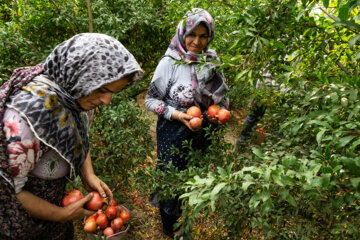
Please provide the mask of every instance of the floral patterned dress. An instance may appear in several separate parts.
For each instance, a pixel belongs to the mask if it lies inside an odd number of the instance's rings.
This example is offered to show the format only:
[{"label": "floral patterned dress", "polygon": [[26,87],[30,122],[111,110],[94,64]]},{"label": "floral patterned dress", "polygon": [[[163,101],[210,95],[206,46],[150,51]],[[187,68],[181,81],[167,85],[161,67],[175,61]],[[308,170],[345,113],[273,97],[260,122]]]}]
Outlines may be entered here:
[{"label": "floral patterned dress", "polygon": [[[61,202],[67,181],[66,177],[69,173],[69,164],[54,150],[45,145],[36,137],[24,118],[15,110],[8,108],[5,112],[3,120],[5,137],[7,142],[7,148],[9,156],[9,164],[15,186],[15,192],[18,193],[23,190],[27,190],[39,197],[59,206]],[[27,216],[27,226],[33,231],[29,231],[25,239],[73,239],[73,229],[72,222],[68,222],[64,224],[37,219]],[[18,216],[13,216],[15,221]]]}]

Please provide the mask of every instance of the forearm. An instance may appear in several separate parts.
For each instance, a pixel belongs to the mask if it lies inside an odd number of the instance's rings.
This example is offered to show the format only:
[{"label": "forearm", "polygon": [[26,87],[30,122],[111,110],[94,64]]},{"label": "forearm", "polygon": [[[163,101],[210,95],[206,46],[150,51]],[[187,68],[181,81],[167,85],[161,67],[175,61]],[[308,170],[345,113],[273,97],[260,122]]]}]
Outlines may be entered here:
[{"label": "forearm", "polygon": [[57,206],[43,199],[38,197],[30,192],[23,190],[16,195],[16,196],[23,206],[32,217],[45,220],[57,222],[62,222],[67,220],[65,213],[65,212],[62,207]]},{"label": "forearm", "polygon": [[82,165],[80,170],[80,174],[82,178],[85,178],[91,175],[94,175],[94,172],[91,159],[91,155],[90,151],[89,151],[85,160],[84,161],[83,165]]}]

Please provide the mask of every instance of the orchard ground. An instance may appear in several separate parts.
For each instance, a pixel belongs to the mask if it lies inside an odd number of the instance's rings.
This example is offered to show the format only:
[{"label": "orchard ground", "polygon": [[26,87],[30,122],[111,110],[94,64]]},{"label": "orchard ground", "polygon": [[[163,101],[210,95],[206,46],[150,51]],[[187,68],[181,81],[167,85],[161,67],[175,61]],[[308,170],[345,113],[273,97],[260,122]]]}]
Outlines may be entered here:
[{"label": "orchard ground", "polygon": [[[137,189],[131,188],[131,183],[130,186],[122,186],[116,191],[120,191],[127,196],[122,204],[131,210],[132,217],[131,224],[125,237],[123,240],[165,240],[172,239],[163,235],[160,217],[158,210],[149,203],[149,195],[140,195],[140,193]],[[197,237],[198,240],[209,240],[222,239],[222,230],[215,227],[210,219],[201,219],[196,225],[194,230],[197,236],[201,236],[201,238]],[[232,115],[227,125],[229,129],[225,137],[226,141],[234,144],[239,136],[242,124],[246,115],[246,110],[240,111],[231,110]],[[139,106],[151,119],[150,132],[154,142],[156,139],[156,126],[157,116],[145,109],[145,103],[144,103],[146,92],[143,92],[137,96],[137,103]],[[75,228],[75,240],[86,240],[87,238],[85,233],[83,230],[83,223],[80,219],[74,222]],[[255,234],[257,239],[261,238],[258,233],[250,232],[244,229],[243,235],[243,239],[252,239]],[[143,161],[142,167],[147,168],[155,165],[155,161],[149,157]],[[156,149],[154,149],[153,156],[156,152]]]}]

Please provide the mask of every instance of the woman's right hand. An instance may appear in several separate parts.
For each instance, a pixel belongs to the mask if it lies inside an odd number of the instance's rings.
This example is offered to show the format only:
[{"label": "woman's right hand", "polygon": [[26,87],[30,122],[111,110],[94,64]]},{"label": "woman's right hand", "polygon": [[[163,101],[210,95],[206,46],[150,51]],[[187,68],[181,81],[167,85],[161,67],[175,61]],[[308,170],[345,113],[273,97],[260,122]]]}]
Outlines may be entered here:
[{"label": "woman's right hand", "polygon": [[90,193],[84,197],[84,198],[65,207],[58,206],[47,201],[41,198],[26,190],[21,190],[16,196],[23,206],[32,217],[45,220],[56,222],[64,222],[91,215],[96,212],[85,209],[84,206],[93,197],[93,193]]},{"label": "woman's right hand", "polygon": [[[175,120],[179,121],[186,125],[191,131],[198,131],[201,129],[201,125],[199,128],[192,128],[189,123],[189,121],[194,117],[192,116],[187,114],[181,111],[177,110],[176,109],[172,115],[172,119]],[[201,116],[200,118],[202,119],[203,117]]]},{"label": "woman's right hand", "polygon": [[63,216],[61,220],[61,222],[64,222],[76,219],[80,219],[86,217],[84,216],[89,216],[95,213],[94,211],[88,210],[84,208],[85,204],[90,201],[93,196],[93,193],[89,193],[83,198],[65,207],[63,207]]}]

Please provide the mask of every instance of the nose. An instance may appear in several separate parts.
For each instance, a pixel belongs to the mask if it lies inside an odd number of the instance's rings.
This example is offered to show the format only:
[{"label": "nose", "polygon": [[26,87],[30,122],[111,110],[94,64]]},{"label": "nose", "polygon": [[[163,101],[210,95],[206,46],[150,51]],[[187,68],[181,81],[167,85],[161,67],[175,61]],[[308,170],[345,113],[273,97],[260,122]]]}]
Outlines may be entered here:
[{"label": "nose", "polygon": [[199,45],[200,41],[200,38],[199,37],[195,37],[194,39],[194,43],[197,45]]},{"label": "nose", "polygon": [[105,105],[109,105],[111,101],[112,97],[112,93],[106,93],[102,95],[100,99],[103,104]]}]

